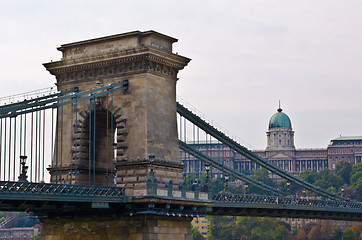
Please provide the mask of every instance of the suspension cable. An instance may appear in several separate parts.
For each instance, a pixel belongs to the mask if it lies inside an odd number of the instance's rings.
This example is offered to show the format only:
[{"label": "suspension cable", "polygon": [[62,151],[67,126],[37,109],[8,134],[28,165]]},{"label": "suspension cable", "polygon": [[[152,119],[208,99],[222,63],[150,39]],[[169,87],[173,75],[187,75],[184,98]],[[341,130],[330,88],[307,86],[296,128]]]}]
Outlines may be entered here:
[{"label": "suspension cable", "polygon": [[321,195],[328,198],[344,200],[348,201],[349,199],[329,192],[320,188],[320,187],[314,185],[302,180],[283,170],[273,165],[257,155],[247,149],[228,137],[223,133],[219,131],[183,106],[177,102],[177,112],[186,118],[191,122],[196,125],[200,128],[207,132],[215,138],[219,140],[232,149],[242,155],[254,162],[258,163],[263,167],[270,171],[275,173],[285,179],[305,188]]}]

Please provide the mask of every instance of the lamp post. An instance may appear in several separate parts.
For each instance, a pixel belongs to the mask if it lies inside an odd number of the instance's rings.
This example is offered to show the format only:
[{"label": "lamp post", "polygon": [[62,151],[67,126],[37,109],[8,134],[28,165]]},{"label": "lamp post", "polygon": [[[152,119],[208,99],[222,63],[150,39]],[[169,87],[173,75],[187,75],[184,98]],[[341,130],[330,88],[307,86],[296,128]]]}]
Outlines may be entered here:
[{"label": "lamp post", "polygon": [[286,184],[287,186],[287,193],[289,196],[290,190],[290,186],[291,184],[288,180]]},{"label": "lamp post", "polygon": [[344,189],[345,191],[344,186],[342,186],[341,191],[341,196],[344,197]]},{"label": "lamp post", "polygon": [[27,175],[26,175],[28,167],[26,165],[25,167],[27,156],[20,156],[21,172],[21,173],[19,177],[18,176],[19,182],[28,182],[27,179]]},{"label": "lamp post", "polygon": [[244,187],[244,194],[247,194],[248,192],[248,184],[245,184]]},{"label": "lamp post", "polygon": [[209,192],[209,176],[210,166],[207,162],[207,164],[205,164],[206,177],[206,181],[203,187],[203,192]]},{"label": "lamp post", "polygon": [[229,185],[229,174],[225,174],[225,193],[228,189]]}]

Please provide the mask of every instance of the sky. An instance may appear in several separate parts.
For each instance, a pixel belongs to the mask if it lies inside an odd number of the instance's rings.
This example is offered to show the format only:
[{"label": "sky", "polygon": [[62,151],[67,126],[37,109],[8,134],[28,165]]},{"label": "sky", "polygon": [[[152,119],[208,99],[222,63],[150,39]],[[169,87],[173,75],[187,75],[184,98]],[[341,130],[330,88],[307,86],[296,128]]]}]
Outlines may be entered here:
[{"label": "sky", "polygon": [[46,71],[42,64],[47,62],[60,60],[61,54],[56,48],[63,44],[138,30],[142,31],[153,30],[178,39],[173,48],[175,53],[193,59],[178,75],[177,95],[241,140],[246,142],[254,149],[264,149],[266,145],[266,134],[270,117],[277,111],[279,99],[283,110],[290,118],[295,135],[295,148],[326,148],[330,140],[340,136],[362,136],[362,0],[305,0],[301,1],[279,0],[198,0],[190,1],[142,0],[134,1],[112,0],[71,0],[53,1],[5,0],[0,2],[0,20],[1,24],[0,39],[0,96],[6,96],[52,86],[56,79]]}]

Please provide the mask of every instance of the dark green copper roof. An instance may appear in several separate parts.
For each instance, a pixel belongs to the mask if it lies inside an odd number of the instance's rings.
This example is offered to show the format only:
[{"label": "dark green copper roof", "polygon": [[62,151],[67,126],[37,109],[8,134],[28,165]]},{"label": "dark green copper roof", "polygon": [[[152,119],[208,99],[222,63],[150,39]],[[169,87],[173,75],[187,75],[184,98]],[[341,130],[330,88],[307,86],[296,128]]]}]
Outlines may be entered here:
[{"label": "dark green copper roof", "polygon": [[279,108],[277,113],[274,114],[271,118],[269,122],[269,129],[276,128],[287,128],[292,129],[291,122],[289,118],[286,114],[283,113],[281,108]]}]

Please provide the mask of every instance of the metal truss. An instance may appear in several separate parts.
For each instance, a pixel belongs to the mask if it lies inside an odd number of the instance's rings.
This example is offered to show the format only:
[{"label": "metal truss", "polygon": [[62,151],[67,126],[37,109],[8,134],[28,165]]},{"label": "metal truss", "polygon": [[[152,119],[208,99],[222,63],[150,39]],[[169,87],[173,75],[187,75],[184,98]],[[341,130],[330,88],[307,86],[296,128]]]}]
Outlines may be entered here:
[{"label": "metal truss", "polygon": [[362,221],[362,204],[360,203],[340,201],[309,199],[296,199],[287,197],[267,196],[233,194],[225,193],[227,194],[216,194],[212,196],[213,204],[211,215],[223,215],[246,216],[259,216],[280,217],[303,218],[329,219],[355,221]]},{"label": "metal truss", "polygon": [[82,198],[78,197],[83,197],[86,202],[90,198],[96,198],[99,200],[103,199],[105,201],[114,201],[115,198],[117,202],[118,201],[126,201],[125,189],[121,187],[90,186],[86,185],[73,185],[63,184],[41,183],[18,182],[0,181],[0,197],[2,200],[7,199],[23,199],[25,195],[29,195],[32,199],[45,199],[51,197],[55,200],[58,198],[59,201],[63,201],[63,198],[66,197],[68,201],[81,201]]}]

